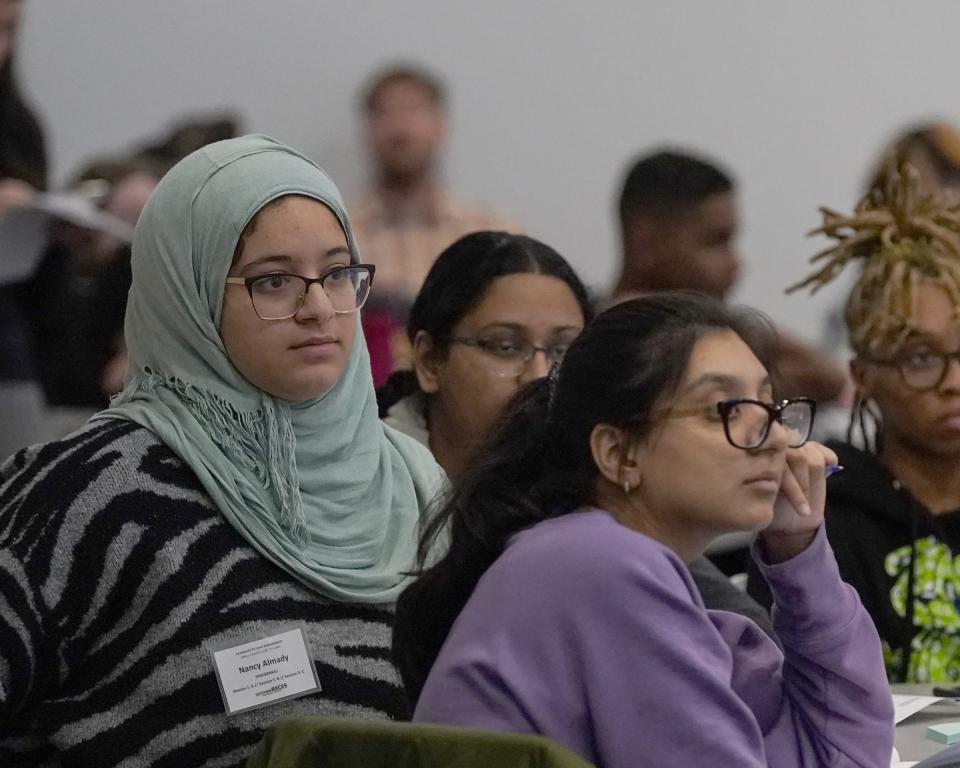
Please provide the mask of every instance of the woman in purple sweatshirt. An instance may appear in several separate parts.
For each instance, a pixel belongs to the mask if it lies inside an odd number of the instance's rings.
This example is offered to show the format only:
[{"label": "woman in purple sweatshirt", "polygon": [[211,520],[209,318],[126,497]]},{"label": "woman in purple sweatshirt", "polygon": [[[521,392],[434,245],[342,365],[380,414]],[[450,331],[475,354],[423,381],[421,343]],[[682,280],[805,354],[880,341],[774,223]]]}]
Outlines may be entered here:
[{"label": "woman in purple sweatshirt", "polygon": [[[603,768],[655,766],[886,766],[894,740],[892,705],[876,631],[853,589],[842,582],[822,529],[826,466],[837,458],[825,447],[807,441],[815,409],[811,400],[776,401],[767,363],[772,346],[771,330],[756,316],[692,294],[661,294],[615,306],[598,317],[573,344],[557,372],[521,391],[474,469],[454,487],[446,505],[425,533],[420,553],[426,562],[438,537],[450,545],[399,598],[393,653],[416,706],[415,720],[542,734],[562,743]],[[774,621],[782,650],[745,617],[705,609],[686,567],[718,533],[761,529],[752,553],[775,595]]]}]

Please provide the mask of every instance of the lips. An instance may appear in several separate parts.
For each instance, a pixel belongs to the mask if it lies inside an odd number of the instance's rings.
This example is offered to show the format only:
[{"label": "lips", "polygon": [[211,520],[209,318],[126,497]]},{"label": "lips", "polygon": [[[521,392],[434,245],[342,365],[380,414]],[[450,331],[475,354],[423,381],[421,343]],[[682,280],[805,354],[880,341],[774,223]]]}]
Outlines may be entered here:
[{"label": "lips", "polygon": [[779,492],[782,472],[769,471],[771,472],[765,472],[750,478],[744,484],[753,489],[774,493]]},{"label": "lips", "polygon": [[291,346],[291,349],[299,349],[315,347],[323,347],[329,345],[336,344],[337,342],[336,338],[331,336],[316,336],[305,340]]}]

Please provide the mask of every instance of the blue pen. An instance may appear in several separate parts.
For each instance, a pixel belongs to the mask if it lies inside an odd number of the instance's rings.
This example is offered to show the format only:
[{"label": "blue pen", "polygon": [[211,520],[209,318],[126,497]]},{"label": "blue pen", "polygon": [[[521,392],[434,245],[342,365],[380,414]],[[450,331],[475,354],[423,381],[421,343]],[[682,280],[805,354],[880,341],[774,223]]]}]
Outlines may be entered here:
[{"label": "blue pen", "polygon": [[844,469],[844,467],[839,465],[831,464],[825,465],[825,476],[829,477]]}]

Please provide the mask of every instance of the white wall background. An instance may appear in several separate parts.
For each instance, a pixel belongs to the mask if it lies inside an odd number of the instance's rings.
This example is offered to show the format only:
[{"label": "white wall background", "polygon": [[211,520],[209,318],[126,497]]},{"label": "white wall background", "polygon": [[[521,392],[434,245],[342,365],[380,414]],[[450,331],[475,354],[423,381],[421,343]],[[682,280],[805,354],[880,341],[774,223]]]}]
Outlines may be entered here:
[{"label": "white wall background", "polygon": [[86,158],[156,136],[178,116],[221,108],[235,108],[248,131],[267,132],[311,154],[330,171],[348,197],[361,191],[366,173],[355,92],[377,65],[396,59],[415,60],[443,74],[453,95],[453,132],[445,174],[456,189],[518,215],[530,233],[556,246],[594,287],[603,288],[613,279],[619,244],[612,211],[624,165],[636,152],[664,142],[698,148],[724,161],[739,178],[745,226],[741,240],[747,268],[736,295],[811,339],[819,334],[823,312],[843,297],[839,285],[813,299],[783,296],[782,287],[805,273],[805,259],[821,245],[803,237],[818,222],[817,205],[851,206],[880,145],[905,122],[932,115],[960,121],[960,4],[955,0],[897,3],[887,0],[724,0],[562,2],[422,0],[161,0],[29,0],[18,50],[22,79],[48,129],[55,181],[62,181]]}]

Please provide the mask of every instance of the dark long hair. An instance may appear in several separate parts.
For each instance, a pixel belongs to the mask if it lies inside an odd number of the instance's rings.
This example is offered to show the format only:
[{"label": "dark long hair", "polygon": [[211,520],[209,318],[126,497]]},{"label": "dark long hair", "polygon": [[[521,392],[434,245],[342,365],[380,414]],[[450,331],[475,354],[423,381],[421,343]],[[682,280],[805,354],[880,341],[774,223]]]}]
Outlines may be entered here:
[{"label": "dark long hair", "polygon": [[[407,335],[412,344],[419,330],[429,332],[438,350],[443,351],[447,345],[446,339],[464,316],[481,303],[492,282],[498,278],[509,274],[534,273],[556,277],[566,283],[578,302],[586,323],[593,317],[593,309],[586,288],[566,260],[551,247],[531,237],[495,231],[479,231],[460,238],[441,253],[428,274],[412,306],[407,325]],[[415,374],[409,370],[395,372],[378,391],[378,401],[381,418],[399,400],[417,391],[418,386]]]},{"label": "dark long hair", "polygon": [[[556,375],[530,384],[516,394],[474,464],[452,490],[440,512],[430,520],[422,534],[419,551],[420,575],[398,598],[392,652],[411,701],[415,701],[449,631],[486,569],[502,554],[510,536],[541,521],[564,514],[592,502],[598,473],[588,443],[593,426],[603,423],[626,428],[640,440],[652,427],[651,416],[682,382],[693,346],[705,332],[717,329],[734,330],[769,369],[774,355],[775,335],[770,323],[757,312],[729,307],[712,298],[689,292],[660,293],[617,305],[599,315],[572,344]],[[449,536],[449,549],[433,564],[427,564],[432,551],[442,537]]]},{"label": "dark long hair", "polygon": [[15,178],[26,182],[39,189],[45,189],[47,181],[47,159],[43,135],[39,122],[24,100],[17,85],[14,69],[13,55],[13,50],[0,67],[0,178]]}]

